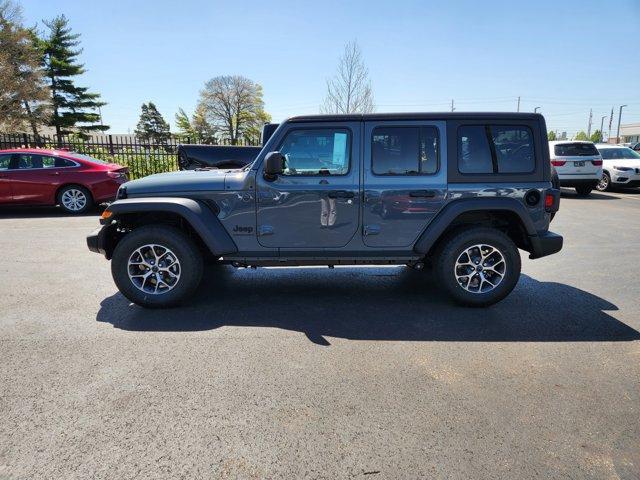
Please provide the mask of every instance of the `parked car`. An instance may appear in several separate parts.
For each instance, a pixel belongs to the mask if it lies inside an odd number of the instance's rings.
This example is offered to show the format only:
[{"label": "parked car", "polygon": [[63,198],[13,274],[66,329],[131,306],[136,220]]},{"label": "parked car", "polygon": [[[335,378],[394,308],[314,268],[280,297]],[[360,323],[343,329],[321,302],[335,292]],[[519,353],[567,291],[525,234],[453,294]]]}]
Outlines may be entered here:
[{"label": "parked car", "polygon": [[561,186],[574,188],[579,195],[586,196],[597,186],[601,179],[603,173],[601,156],[595,145],[591,142],[585,141],[550,141],[549,146],[551,162],[557,173]]},{"label": "parked car", "polygon": [[627,188],[640,186],[640,154],[630,148],[622,146],[603,144],[598,144],[597,147],[603,159],[603,174],[602,179],[597,186],[598,191],[606,191],[613,187],[623,187]]},{"label": "parked car", "polygon": [[560,190],[553,188],[545,122],[539,113],[431,113],[306,116],[293,118],[282,124],[251,165],[239,170],[205,170],[154,175],[126,183],[119,190],[118,199],[101,214],[102,227],[86,237],[89,249],[111,259],[111,269],[116,285],[129,300],[146,307],[165,307],[177,304],[194,292],[201,280],[204,255],[238,267],[317,265],[405,264],[419,270],[427,263],[434,264],[438,282],[455,300],[465,305],[486,306],[502,300],[516,286],[521,270],[519,247],[535,259],[560,251],[564,239],[548,230],[552,214],[559,208]]},{"label": "parked car", "polygon": [[632,142],[628,147],[637,152],[640,152],[640,142]]},{"label": "parked car", "polygon": [[85,212],[95,204],[114,200],[119,186],[128,180],[128,172],[127,168],[82,154],[58,150],[30,149],[13,149],[9,150],[0,150],[0,205],[59,205],[66,212],[76,214]]},{"label": "parked car", "polygon": [[[188,170],[208,168],[228,169],[241,168],[253,161],[261,150],[262,146],[225,146],[193,144],[182,144],[178,146],[178,162],[180,170]],[[263,127],[261,138],[261,144],[264,145],[275,131],[280,124],[267,123]]]}]

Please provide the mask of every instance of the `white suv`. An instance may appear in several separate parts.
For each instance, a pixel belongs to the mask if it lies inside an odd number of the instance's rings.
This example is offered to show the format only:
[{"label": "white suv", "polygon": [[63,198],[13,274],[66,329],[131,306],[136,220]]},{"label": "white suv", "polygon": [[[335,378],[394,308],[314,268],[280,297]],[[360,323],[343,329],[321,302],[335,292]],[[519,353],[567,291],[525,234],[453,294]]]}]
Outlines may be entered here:
[{"label": "white suv", "polygon": [[640,187],[640,154],[630,148],[622,146],[602,144],[597,146],[603,159],[604,165],[604,172],[601,180],[597,186],[598,191],[607,191],[611,186],[626,187]]},{"label": "white suv", "polygon": [[587,196],[600,183],[603,173],[603,162],[599,151],[592,142],[582,141],[550,141],[549,147],[551,162],[557,172],[561,186],[576,188],[577,194]]}]

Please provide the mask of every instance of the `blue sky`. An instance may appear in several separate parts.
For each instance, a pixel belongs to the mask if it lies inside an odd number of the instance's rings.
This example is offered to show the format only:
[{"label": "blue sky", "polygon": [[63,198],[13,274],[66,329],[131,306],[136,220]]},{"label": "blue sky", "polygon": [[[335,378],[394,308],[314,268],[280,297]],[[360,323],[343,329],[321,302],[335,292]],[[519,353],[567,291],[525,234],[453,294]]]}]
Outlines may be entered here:
[{"label": "blue sky", "polygon": [[65,13],[74,31],[82,35],[82,60],[88,70],[80,82],[101,94],[107,103],[102,115],[114,134],[135,129],[142,102],[153,101],[171,123],[179,106],[191,113],[205,81],[220,74],[242,74],[263,85],[266,108],[276,122],[296,114],[317,113],[325,92],[326,79],[333,74],[345,43],[355,38],[360,44],[370,75],[378,111],[447,111],[453,98],[457,111],[477,110],[516,111],[517,97],[521,96],[521,111],[532,111],[537,105],[546,117],[548,128],[573,133],[587,127],[589,109],[593,107],[594,131],[605,114],[605,132],[612,105],[615,109],[613,132],[615,136],[618,105],[626,103],[622,123],[640,122],[640,0],[587,1],[417,1],[411,0],[369,1],[250,1],[161,0],[151,1],[21,0],[27,25]]}]

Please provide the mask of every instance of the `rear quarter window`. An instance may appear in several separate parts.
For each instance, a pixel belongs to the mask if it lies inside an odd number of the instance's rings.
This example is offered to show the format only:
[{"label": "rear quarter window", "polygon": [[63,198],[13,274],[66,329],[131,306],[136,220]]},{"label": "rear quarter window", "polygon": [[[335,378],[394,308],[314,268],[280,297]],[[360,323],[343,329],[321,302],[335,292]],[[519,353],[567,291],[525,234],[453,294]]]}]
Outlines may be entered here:
[{"label": "rear quarter window", "polygon": [[533,135],[531,130],[528,126],[502,125],[475,125],[459,127],[457,136],[458,150],[458,168],[460,173],[467,174],[507,174],[530,173],[535,170],[535,156]]}]

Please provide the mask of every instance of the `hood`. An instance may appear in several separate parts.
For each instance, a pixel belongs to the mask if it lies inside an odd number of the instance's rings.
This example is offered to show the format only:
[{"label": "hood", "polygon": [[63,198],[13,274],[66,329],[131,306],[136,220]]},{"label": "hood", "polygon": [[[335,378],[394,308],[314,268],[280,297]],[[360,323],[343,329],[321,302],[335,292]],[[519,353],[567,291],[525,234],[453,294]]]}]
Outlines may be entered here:
[{"label": "hood", "polygon": [[122,186],[126,188],[127,196],[136,195],[147,195],[151,194],[159,196],[183,192],[212,191],[220,191],[224,190],[225,184],[225,178],[229,171],[227,170],[203,170],[201,171],[191,170],[170,172],[151,175],[135,180],[127,182]]},{"label": "hood", "polygon": [[613,168],[615,166],[620,166],[637,169],[640,169],[640,159],[637,160],[633,159],[607,159],[602,161],[605,167]]}]

